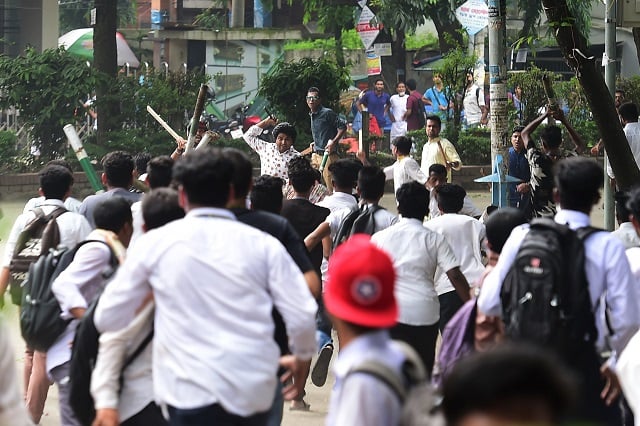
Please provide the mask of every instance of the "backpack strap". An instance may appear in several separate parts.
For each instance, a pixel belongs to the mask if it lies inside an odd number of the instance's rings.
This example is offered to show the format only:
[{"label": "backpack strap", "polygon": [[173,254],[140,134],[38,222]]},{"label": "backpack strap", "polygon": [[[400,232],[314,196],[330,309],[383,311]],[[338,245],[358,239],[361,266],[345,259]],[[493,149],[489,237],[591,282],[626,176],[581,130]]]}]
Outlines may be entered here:
[{"label": "backpack strap", "polygon": [[435,100],[439,108],[440,105],[438,97],[433,87],[430,88],[430,89],[433,95],[433,97]]},{"label": "backpack strap", "polygon": [[398,375],[396,372],[386,365],[376,360],[367,360],[351,369],[347,374],[345,381],[352,373],[363,373],[371,375],[385,384],[391,389],[401,402],[404,402],[407,396],[409,388],[427,379],[427,375],[426,370],[417,352],[408,343],[398,340],[393,340],[394,345],[399,348],[405,357],[405,360],[402,365],[402,374]]},{"label": "backpack strap", "polygon": [[128,366],[132,364],[137,358],[146,348],[153,339],[154,335],[154,328],[152,323],[152,327],[149,333],[145,336],[144,340],[140,343],[133,353],[126,358],[122,366],[119,378],[119,392],[122,392],[124,381],[124,372]]}]

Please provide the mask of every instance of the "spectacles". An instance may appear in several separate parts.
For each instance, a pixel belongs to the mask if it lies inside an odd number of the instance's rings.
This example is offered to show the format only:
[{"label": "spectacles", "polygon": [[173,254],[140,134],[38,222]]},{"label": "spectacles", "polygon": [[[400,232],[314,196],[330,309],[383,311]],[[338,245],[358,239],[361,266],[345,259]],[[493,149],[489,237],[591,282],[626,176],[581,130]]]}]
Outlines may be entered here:
[{"label": "spectacles", "polygon": [[306,99],[309,100],[317,100],[320,98],[317,96],[306,96]]}]

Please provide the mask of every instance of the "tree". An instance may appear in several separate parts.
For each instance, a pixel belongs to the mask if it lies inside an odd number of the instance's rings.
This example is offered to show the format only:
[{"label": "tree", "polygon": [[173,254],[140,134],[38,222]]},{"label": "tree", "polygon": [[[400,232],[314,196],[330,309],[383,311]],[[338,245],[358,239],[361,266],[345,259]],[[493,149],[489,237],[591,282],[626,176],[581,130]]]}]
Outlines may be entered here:
[{"label": "tree", "polygon": [[340,111],[339,100],[340,93],[347,89],[350,83],[350,77],[348,68],[338,66],[335,61],[324,57],[317,60],[309,58],[304,58],[296,62],[287,62],[280,60],[274,64],[272,71],[263,77],[260,85],[259,94],[267,99],[275,112],[281,120],[285,120],[293,124],[302,132],[310,136],[310,129],[309,110],[305,100],[305,96],[308,88],[314,86],[319,88],[322,96],[322,101],[324,105],[336,111]]},{"label": "tree", "polygon": [[[522,40],[527,39],[532,40],[538,36],[537,30],[539,27],[540,15],[542,12],[542,2],[529,0],[517,0],[517,7],[521,14],[523,21],[523,27],[519,33],[518,37]],[[580,33],[586,34],[590,31],[591,23],[591,1],[579,0],[566,0],[567,5],[570,13],[573,18],[573,22]]]},{"label": "tree", "polygon": [[114,90],[117,71],[117,52],[115,35],[117,19],[117,3],[110,0],[95,0],[96,12],[96,24],[94,28],[94,67],[105,76],[96,88],[97,109],[98,113],[98,143],[106,144],[109,131],[118,128],[119,120],[119,96]]},{"label": "tree", "polygon": [[78,118],[75,114],[80,100],[86,97],[100,81],[100,76],[82,60],[72,56],[63,49],[50,49],[40,53],[29,47],[23,56],[12,58],[0,55],[0,108],[16,107],[20,112],[20,119],[24,121],[31,140],[39,147],[43,159],[49,159],[61,156],[65,151],[65,136],[63,130],[64,125],[75,122]]},{"label": "tree", "polygon": [[575,24],[575,19],[572,15],[567,4],[567,0],[541,0],[551,29],[565,57],[570,68],[574,70],[591,108],[593,118],[599,129],[617,182],[620,189],[625,190],[640,182],[640,171],[637,166],[617,115],[613,100],[603,78],[600,68],[596,66],[596,58],[590,54],[586,40]]},{"label": "tree", "polygon": [[[94,0],[68,0],[64,1],[59,1],[59,15],[60,29],[61,35],[74,29],[88,27],[90,22],[90,14],[91,10],[94,6]],[[129,0],[117,0],[118,12],[118,26],[122,27],[136,22],[137,18],[136,2]]]}]

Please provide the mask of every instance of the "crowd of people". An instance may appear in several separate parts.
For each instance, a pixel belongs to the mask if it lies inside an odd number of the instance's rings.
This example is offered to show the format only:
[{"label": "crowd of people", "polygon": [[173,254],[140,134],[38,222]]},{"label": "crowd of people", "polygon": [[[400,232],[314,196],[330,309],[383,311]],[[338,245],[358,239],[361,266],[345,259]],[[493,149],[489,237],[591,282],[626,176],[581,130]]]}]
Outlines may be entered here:
[{"label": "crowd of people", "polygon": [[[589,214],[598,202],[605,171],[593,160],[580,155],[586,146],[560,110],[550,108],[529,124],[513,128],[508,173],[523,180],[509,189],[509,208],[479,210],[451,174],[463,165],[454,145],[440,135],[448,110],[441,78],[435,74],[433,87],[420,95],[413,80],[398,83],[393,97],[385,93],[382,79],[357,104],[379,120],[391,113],[394,163],[384,169],[370,163],[362,151],[353,158],[341,158],[337,148],[348,124],[339,114],[322,104],[322,90],[311,86],[306,93],[312,140],[309,159],[295,149],[296,127],[269,117],[248,129],[243,139],[260,157],[260,177],[254,179],[252,161],[239,149],[206,147],[186,153],[183,139],[171,155],[152,158],[114,150],[102,158],[104,192],[80,200],[72,199],[73,173],[65,161],[52,161],[40,171],[40,197],[29,200],[8,237],[0,275],[0,294],[4,295],[11,278],[12,259],[21,233],[38,213],[65,209],[56,219],[61,244],[71,248],[84,241],[69,266],[50,284],[67,327],[46,351],[25,347],[24,394],[21,399],[4,327],[0,327],[0,424],[39,424],[51,382],[58,386],[60,425],[81,426],[70,392],[72,349],[79,323],[90,315],[100,335],[97,359],[90,379],[96,415],[91,425],[280,425],[284,409],[309,411],[307,379],[316,387],[325,386],[334,357],[327,425],[394,425],[407,416],[427,415],[433,425],[561,424],[630,425],[634,410],[640,410],[637,352],[640,322],[640,189],[617,194],[620,229],[616,234],[590,228]],[[590,229],[579,250],[561,252],[566,265],[577,263],[588,285],[580,288],[590,308],[579,317],[593,326],[575,338],[576,318],[564,317],[551,308],[535,313],[544,333],[567,332],[570,353],[529,339],[518,320],[531,321],[532,314],[509,304],[507,296],[524,284],[516,270],[541,275],[547,266],[540,258],[525,258],[521,250],[554,221],[569,235]],[[468,126],[487,125],[484,95],[470,73],[464,99]],[[402,133],[417,128],[426,103],[436,110],[424,118],[425,144],[420,161],[411,158],[412,141]],[[618,108],[634,153],[638,111],[632,103]],[[564,150],[560,126],[548,125],[541,130],[539,147],[531,135],[550,116],[566,128],[575,149]],[[396,212],[380,206],[387,180],[393,180]],[[437,396],[415,407],[409,403],[419,385]],[[540,287],[530,287],[517,305],[538,300]],[[273,143],[258,137],[267,126],[273,126]],[[118,270],[108,279],[104,269],[115,264]],[[566,301],[553,299],[550,306],[564,309]],[[538,250],[552,250],[554,239],[549,239]],[[133,187],[141,175],[146,193]],[[556,279],[545,275],[535,286]]]}]

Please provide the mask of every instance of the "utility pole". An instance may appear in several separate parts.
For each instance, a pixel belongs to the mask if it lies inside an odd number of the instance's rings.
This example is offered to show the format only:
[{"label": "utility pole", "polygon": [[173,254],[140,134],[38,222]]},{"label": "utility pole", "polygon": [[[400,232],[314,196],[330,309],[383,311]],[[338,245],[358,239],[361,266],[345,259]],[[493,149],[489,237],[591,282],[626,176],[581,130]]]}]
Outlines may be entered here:
[{"label": "utility pole", "polygon": [[[605,70],[605,82],[609,90],[611,96],[613,97],[615,92],[616,70],[616,0],[605,0],[605,49],[603,63]],[[609,177],[605,172],[603,193],[604,203],[604,227],[606,230],[613,231],[615,227],[614,198],[614,190],[609,183]],[[604,162],[606,171],[609,160],[605,149]]]},{"label": "utility pole", "polygon": [[500,207],[508,207],[507,196],[507,189],[509,180],[507,174],[508,148],[509,144],[508,133],[507,108],[508,104],[507,87],[506,56],[506,0],[488,0],[489,62],[490,96],[491,113],[490,117],[491,139],[491,153],[493,174],[488,181],[492,182],[492,203]]}]

